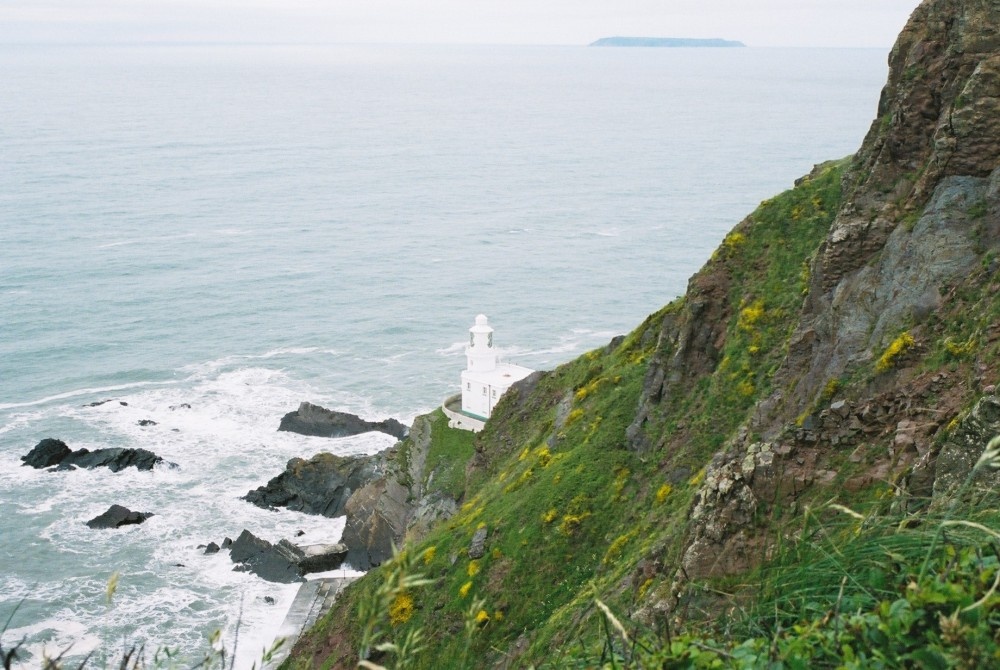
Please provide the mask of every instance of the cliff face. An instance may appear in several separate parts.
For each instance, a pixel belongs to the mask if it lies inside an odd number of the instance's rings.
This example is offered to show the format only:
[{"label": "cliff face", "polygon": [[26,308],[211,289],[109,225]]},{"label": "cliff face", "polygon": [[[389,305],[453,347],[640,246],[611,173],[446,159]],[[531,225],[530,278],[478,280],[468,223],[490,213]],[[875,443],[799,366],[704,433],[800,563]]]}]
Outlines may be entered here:
[{"label": "cliff face", "polygon": [[[995,254],[1000,243],[1000,38],[1000,4],[986,0],[928,0],[916,10],[889,55],[890,75],[879,102],[878,117],[844,175],[842,205],[808,266],[807,290],[782,360],[770,381],[771,390],[755,403],[742,429],[728,436],[728,448],[716,454],[694,506],[678,583],[697,577],[733,573],[746,569],[769,540],[755,535],[751,520],[774,504],[792,504],[811,486],[844,482],[854,492],[876,481],[913,482],[911,492],[926,493],[934,484],[939,441],[947,424],[998,376],[995,363],[982,353],[996,340],[996,324],[987,317],[961,333],[963,343],[982,349],[970,375],[936,371],[942,360],[929,364],[919,356],[957,348],[945,325],[957,293],[994,290]],[[630,428],[631,446],[639,450],[675,442],[669,427],[674,401],[722,357],[726,344],[725,324],[737,309],[724,291],[733,278],[728,267],[710,263],[691,283],[681,316],[663,321],[660,350],[667,353],[652,362],[636,421]],[[845,481],[838,449],[866,450],[851,456],[869,466]],[[901,356],[879,365],[895,343]]]},{"label": "cliff face", "polygon": [[940,288],[968,272],[980,254],[991,249],[998,238],[982,228],[995,225],[995,215],[984,219],[983,204],[995,203],[996,178],[989,180],[1000,158],[1000,37],[996,29],[1000,16],[1000,6],[990,0],[967,1],[941,0],[923,3],[913,14],[890,54],[890,77],[879,102],[878,115],[845,178],[845,201],[812,266],[812,279],[785,373],[803,380],[802,396],[816,391],[818,385],[838,376],[912,316],[917,320],[940,307]]},{"label": "cliff face", "polygon": [[[734,582],[776,557],[780,544],[801,535],[810,507],[870,505],[873,514],[908,515],[955,504],[954,496],[998,483],[997,475],[975,468],[988,439],[1000,431],[1000,402],[995,394],[1000,368],[1000,37],[1000,5],[994,0],[926,0],[913,14],[889,57],[890,72],[874,123],[855,157],[818,166],[791,190],[765,202],[730,233],[681,297],[650,317],[631,334],[513,391],[478,436],[456,515],[406,551],[419,557],[436,587],[396,624],[424,628],[436,658],[454,658],[471,594],[482,598],[479,636],[471,643],[477,666],[518,667],[546,659],[546,652],[579,636],[594,592],[635,619],[657,627],[712,620],[743,607],[745,595],[721,596]],[[353,657],[360,638],[347,622],[374,585],[367,577],[305,645],[301,653]]]}]

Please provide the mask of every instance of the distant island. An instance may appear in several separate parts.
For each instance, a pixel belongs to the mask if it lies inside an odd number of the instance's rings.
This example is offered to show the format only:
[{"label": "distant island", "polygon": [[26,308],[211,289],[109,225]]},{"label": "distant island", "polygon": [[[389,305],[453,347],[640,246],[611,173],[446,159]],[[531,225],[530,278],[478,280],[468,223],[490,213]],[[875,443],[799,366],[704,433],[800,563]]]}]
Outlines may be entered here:
[{"label": "distant island", "polygon": [[588,46],[635,47],[745,47],[744,42],[714,38],[705,39],[691,38],[670,38],[614,36],[602,38],[593,42]]}]

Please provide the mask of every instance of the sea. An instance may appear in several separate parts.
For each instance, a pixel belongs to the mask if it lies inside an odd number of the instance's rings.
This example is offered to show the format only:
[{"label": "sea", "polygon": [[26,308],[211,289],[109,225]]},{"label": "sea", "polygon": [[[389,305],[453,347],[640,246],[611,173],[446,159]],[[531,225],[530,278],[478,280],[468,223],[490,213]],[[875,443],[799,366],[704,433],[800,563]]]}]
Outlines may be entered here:
[{"label": "sea", "polygon": [[[213,633],[239,668],[249,668],[271,642],[297,589],[234,571],[226,552],[205,556],[202,546],[248,530],[270,541],[336,542],[344,520],[258,509],[239,497],[281,472],[287,460],[319,453],[370,454],[393,444],[380,432],[335,440],[276,432],[281,417],[305,401],[375,419],[411,420],[457,390],[469,329],[478,313],[487,314],[505,360],[537,369],[553,368],[622,334],[678,295],[731,227],[819,163],[855,152],[875,116],[889,49],[588,48],[583,46],[181,45],[0,45],[0,629],[5,650],[20,641],[29,657],[18,667],[38,667],[44,655],[109,664],[131,645],[172,650],[182,664],[193,664],[209,650]],[[74,448],[142,447],[178,467],[50,472],[23,467],[19,458],[48,436]],[[92,531],[84,523],[113,504],[155,514],[143,525]]]}]

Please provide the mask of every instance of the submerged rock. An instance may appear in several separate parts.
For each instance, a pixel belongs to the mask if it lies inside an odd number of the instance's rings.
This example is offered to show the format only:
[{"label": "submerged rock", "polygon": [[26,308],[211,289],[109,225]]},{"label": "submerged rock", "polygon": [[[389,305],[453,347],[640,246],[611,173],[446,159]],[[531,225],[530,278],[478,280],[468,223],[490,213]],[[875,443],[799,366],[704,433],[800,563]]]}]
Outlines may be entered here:
[{"label": "submerged rock", "polygon": [[107,467],[114,472],[133,466],[140,470],[152,470],[156,464],[163,462],[163,459],[154,453],[144,449],[122,448],[115,448],[99,449],[92,452],[84,448],[73,452],[60,464],[68,464],[86,468]]},{"label": "submerged rock", "polygon": [[[27,454],[21,457],[23,464],[39,469],[57,466],[61,470],[68,470],[78,467],[86,468],[107,467],[115,472],[133,466],[140,470],[150,470],[156,465],[165,461],[151,451],[140,448],[110,448],[91,451],[85,448],[73,452],[62,440],[47,438],[41,441]],[[172,462],[170,467],[177,467]]]},{"label": "submerged rock", "polygon": [[408,427],[393,418],[378,422],[369,422],[353,414],[330,410],[303,401],[297,410],[286,414],[281,420],[278,430],[297,433],[305,435],[335,438],[345,437],[372,431],[380,431],[401,440],[410,432]]},{"label": "submerged rock", "polygon": [[132,511],[125,507],[120,505],[114,504],[107,511],[96,517],[86,522],[87,526],[93,529],[115,529],[127,525],[133,525],[140,524],[154,515],[150,513]]}]

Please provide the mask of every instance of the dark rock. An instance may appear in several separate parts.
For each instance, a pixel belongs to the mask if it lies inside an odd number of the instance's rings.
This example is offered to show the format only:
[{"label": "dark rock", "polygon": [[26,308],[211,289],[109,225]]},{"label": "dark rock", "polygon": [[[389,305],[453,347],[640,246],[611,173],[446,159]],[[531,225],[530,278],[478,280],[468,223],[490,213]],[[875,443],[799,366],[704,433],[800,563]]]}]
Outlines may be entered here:
[{"label": "dark rock", "polygon": [[271,605],[275,604],[275,600],[273,597],[269,596],[264,596],[263,600],[265,604],[271,604]]},{"label": "dark rock", "polygon": [[128,406],[128,403],[124,401],[119,401],[119,404],[122,406]]},{"label": "dark rock", "polygon": [[268,581],[283,583],[302,581],[302,573],[298,565],[304,556],[303,552],[284,539],[275,545],[255,536],[245,529],[240,536],[233,542],[230,555],[233,562],[238,563],[237,570],[249,571]]},{"label": "dark rock", "polygon": [[115,448],[99,449],[92,452],[84,448],[73,452],[64,459],[64,463],[86,468],[107,467],[115,473],[128,467],[135,467],[140,470],[152,470],[156,464],[163,462],[163,459],[152,452],[144,449],[122,448]]},{"label": "dark rock", "polygon": [[296,411],[290,412],[282,418],[278,430],[298,433],[305,435],[336,438],[349,436],[372,431],[380,431],[399,439],[404,439],[409,431],[408,427],[392,418],[378,422],[368,422],[353,414],[329,410],[303,401]]},{"label": "dark rock", "polygon": [[385,477],[373,481],[352,495],[345,506],[346,520],[341,540],[350,549],[346,561],[357,570],[364,570],[380,565],[392,557],[393,547],[399,545],[407,527],[407,520],[413,509],[409,490],[396,477]]},{"label": "dark rock", "polygon": [[113,399],[104,399],[106,400],[95,401],[88,404],[84,405],[84,407],[95,407],[100,406],[109,402]]},{"label": "dark rock", "polygon": [[148,426],[152,426],[159,425],[155,421],[148,419],[143,419],[138,421],[138,425],[144,427]]},{"label": "dark rock", "polygon": [[220,550],[220,546],[214,542],[210,542],[205,548],[204,555],[210,555],[218,553]]},{"label": "dark rock", "polygon": [[350,495],[377,476],[373,457],[342,457],[327,453],[321,453],[308,460],[294,458],[289,461],[284,472],[273,478],[265,485],[247,493],[244,499],[260,507],[268,508],[285,507],[291,510],[330,517],[342,516],[345,512],[345,505]]},{"label": "dark rock", "polygon": [[170,410],[175,411],[179,409],[191,409],[191,405],[187,403],[182,403],[178,405],[173,405],[169,407]]},{"label": "dark rock", "polygon": [[[162,458],[145,449],[121,448],[100,449],[93,451],[83,448],[72,452],[63,441],[47,438],[33,448],[31,452],[21,458],[25,465],[37,468],[44,468],[56,465],[58,471],[71,470],[77,467],[89,468],[106,467],[115,472],[133,466],[140,470],[151,470],[156,464],[164,462]],[[170,464],[173,468],[176,464]]]},{"label": "dark rock", "polygon": [[224,549],[228,549],[232,546],[233,542],[232,538],[226,537],[225,537],[222,543],[221,548]]},{"label": "dark rock", "polygon": [[303,530],[298,530],[296,533],[296,537],[300,537],[306,534],[305,533]]},{"label": "dark rock", "polygon": [[112,505],[106,512],[86,522],[87,526],[94,529],[113,529],[128,525],[140,524],[153,515],[152,513],[134,512],[123,506],[119,505]]},{"label": "dark rock", "polygon": [[21,457],[21,459],[25,465],[39,469],[48,467],[59,464],[64,459],[72,453],[68,446],[60,440],[52,438],[45,438],[38,443],[29,453]]},{"label": "dark rock", "polygon": [[[393,546],[402,546],[405,537],[407,541],[417,541],[425,535],[432,523],[448,518],[457,512],[457,505],[452,497],[440,492],[426,492],[422,483],[430,479],[427,462],[432,437],[431,421],[423,415],[415,421],[409,437],[405,460],[399,458],[399,449],[389,449],[372,457],[373,467],[378,476],[351,495],[344,507],[346,518],[341,541],[349,550],[346,562],[356,569],[365,570],[383,563],[393,555]],[[515,392],[512,399],[506,393],[501,405],[509,400],[518,400],[517,385],[531,379],[533,375],[514,385],[508,393]]]},{"label": "dark rock", "polygon": [[485,553],[485,543],[487,536],[487,528],[484,526],[478,528],[472,536],[468,553],[469,557],[473,559],[480,559]]}]

